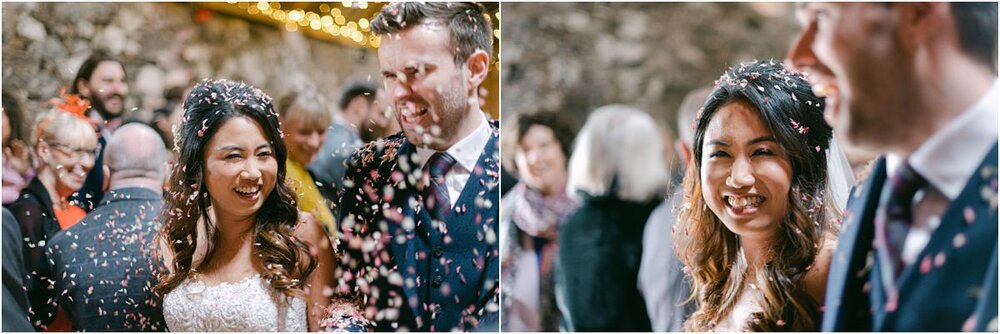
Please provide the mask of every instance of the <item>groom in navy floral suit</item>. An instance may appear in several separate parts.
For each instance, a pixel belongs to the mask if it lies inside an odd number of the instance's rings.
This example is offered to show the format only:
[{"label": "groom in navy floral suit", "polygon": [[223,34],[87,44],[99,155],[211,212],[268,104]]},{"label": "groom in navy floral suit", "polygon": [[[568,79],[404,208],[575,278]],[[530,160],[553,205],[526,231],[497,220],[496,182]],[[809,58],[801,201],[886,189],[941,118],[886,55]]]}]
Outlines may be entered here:
[{"label": "groom in navy floral suit", "polygon": [[364,312],[379,331],[498,330],[498,311],[499,259],[496,221],[499,207],[499,139],[497,122],[489,120],[480,108],[477,91],[489,71],[493,29],[483,6],[471,3],[432,3],[405,2],[388,5],[372,20],[371,27],[381,38],[378,57],[386,90],[403,132],[362,147],[350,158],[340,199],[340,285],[337,292],[354,294],[363,304]]},{"label": "groom in navy floral suit", "polygon": [[997,234],[998,230],[997,149],[1000,84],[997,79],[997,2],[987,3],[809,3],[798,6],[803,28],[789,55],[790,62],[809,73],[816,95],[826,96],[826,119],[848,142],[885,155],[878,159],[864,184],[855,189],[844,216],[839,242],[829,271],[822,331],[997,331]]}]

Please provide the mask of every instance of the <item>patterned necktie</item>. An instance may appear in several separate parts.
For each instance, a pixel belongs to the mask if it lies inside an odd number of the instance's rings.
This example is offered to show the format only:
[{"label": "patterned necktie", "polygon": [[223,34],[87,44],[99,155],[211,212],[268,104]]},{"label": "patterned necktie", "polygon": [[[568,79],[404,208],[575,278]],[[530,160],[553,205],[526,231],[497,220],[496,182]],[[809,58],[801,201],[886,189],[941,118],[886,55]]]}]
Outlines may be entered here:
[{"label": "patterned necktie", "polygon": [[445,175],[454,165],[456,161],[452,156],[447,153],[441,152],[436,152],[427,161],[426,168],[430,182],[429,187],[425,190],[424,195],[426,207],[430,212],[433,218],[444,221],[447,217],[451,206]]},{"label": "patterned necktie", "polygon": [[926,185],[927,181],[915,171],[907,161],[899,166],[895,175],[888,179],[889,193],[883,196],[883,206],[879,209],[876,219],[876,235],[879,247],[884,249],[883,254],[887,255],[886,262],[892,266],[885,266],[892,269],[891,276],[893,282],[897,279],[904,265],[902,258],[903,247],[913,219],[912,213],[913,199],[917,191]]}]

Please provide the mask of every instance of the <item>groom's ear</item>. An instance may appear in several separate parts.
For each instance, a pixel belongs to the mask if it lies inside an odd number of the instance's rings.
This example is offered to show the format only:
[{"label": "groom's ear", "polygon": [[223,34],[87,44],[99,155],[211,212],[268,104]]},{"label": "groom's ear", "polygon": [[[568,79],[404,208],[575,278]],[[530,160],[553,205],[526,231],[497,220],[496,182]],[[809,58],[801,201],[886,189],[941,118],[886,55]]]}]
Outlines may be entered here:
[{"label": "groom's ear", "polygon": [[469,72],[469,82],[470,88],[475,92],[484,81],[489,71],[489,56],[483,49],[476,49],[466,60],[465,65]]}]

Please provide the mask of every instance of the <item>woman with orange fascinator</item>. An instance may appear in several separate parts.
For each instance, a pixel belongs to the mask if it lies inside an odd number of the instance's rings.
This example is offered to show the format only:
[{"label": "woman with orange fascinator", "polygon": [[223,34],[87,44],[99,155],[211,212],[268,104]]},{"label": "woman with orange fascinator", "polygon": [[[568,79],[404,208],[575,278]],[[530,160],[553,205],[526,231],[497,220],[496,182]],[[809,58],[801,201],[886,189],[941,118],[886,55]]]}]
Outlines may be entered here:
[{"label": "woman with orange fascinator", "polygon": [[24,242],[22,246],[25,270],[29,276],[25,283],[32,310],[29,315],[31,323],[39,330],[57,330],[68,331],[72,328],[64,315],[57,320],[57,311],[53,301],[57,292],[48,288],[51,273],[45,253],[45,242],[59,231],[73,225],[87,214],[84,210],[67,199],[81,188],[86,176],[94,166],[95,153],[98,143],[94,127],[84,115],[88,106],[87,102],[74,95],[64,94],[62,100],[54,99],[55,108],[40,114],[34,123],[31,139],[33,152],[38,165],[35,178],[21,191],[16,201],[9,207],[19,224]]}]

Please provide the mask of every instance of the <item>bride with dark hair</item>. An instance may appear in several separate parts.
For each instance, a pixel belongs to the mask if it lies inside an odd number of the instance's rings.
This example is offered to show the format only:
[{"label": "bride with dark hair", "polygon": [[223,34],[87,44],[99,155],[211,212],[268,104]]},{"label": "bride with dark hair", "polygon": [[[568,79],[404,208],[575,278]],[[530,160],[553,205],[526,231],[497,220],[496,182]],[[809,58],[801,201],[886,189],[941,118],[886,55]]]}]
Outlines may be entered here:
[{"label": "bride with dark hair", "polygon": [[329,240],[321,227],[311,215],[297,211],[295,194],[285,183],[287,151],[281,138],[278,116],[273,109],[271,98],[258,89],[243,83],[225,80],[206,81],[195,86],[184,104],[184,119],[175,135],[178,164],[172,168],[171,189],[164,206],[165,225],[160,235],[160,244],[167,270],[156,290],[163,296],[165,319],[170,331],[312,331],[327,328],[355,330],[367,330],[366,320],[348,303],[339,299],[331,300],[336,279],[332,274],[335,258]]},{"label": "bride with dark hair", "polygon": [[827,274],[836,239],[837,227],[851,178],[846,160],[832,138],[832,129],[823,121],[823,100],[814,95],[804,77],[772,60],[737,65],[729,69],[717,82],[697,120],[693,152],[694,165],[684,179],[685,199],[674,233],[676,251],[693,280],[692,298],[697,304],[697,311],[685,322],[685,329],[691,331],[814,331],[818,330]]}]

